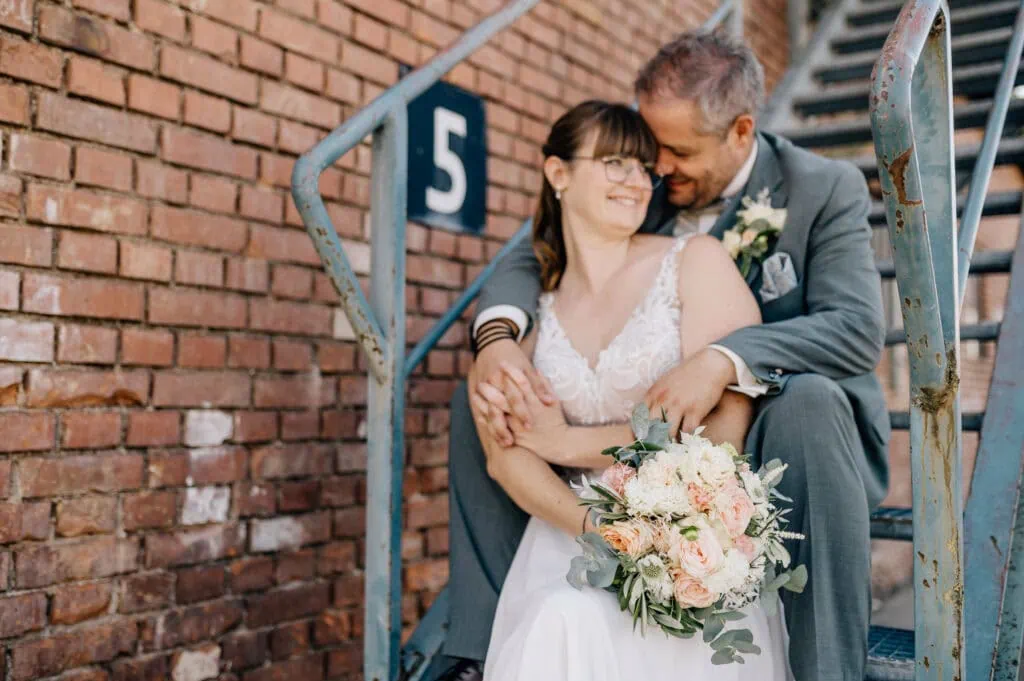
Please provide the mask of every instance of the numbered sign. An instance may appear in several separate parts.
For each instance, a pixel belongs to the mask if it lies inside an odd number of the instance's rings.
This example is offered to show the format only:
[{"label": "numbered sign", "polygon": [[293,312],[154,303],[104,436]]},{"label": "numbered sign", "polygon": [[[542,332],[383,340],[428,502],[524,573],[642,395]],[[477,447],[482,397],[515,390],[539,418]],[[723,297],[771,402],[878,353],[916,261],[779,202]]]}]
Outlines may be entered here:
[{"label": "numbered sign", "polygon": [[409,104],[409,171],[408,220],[455,231],[479,232],[484,228],[486,205],[486,145],[484,108],[482,100],[476,95],[446,83],[437,83]]}]

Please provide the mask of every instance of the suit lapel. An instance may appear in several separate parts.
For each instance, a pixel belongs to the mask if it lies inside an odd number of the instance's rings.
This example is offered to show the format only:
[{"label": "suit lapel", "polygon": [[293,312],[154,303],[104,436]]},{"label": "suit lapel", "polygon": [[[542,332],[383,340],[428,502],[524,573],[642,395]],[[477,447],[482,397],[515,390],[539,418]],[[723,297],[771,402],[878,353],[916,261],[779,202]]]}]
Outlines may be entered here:
[{"label": "suit lapel", "polygon": [[750,177],[742,190],[728,201],[724,210],[709,233],[716,238],[721,239],[725,232],[735,225],[737,211],[744,196],[754,197],[765,188],[769,188],[769,193],[774,207],[783,207],[788,197],[785,188],[781,171],[774,150],[774,146],[765,134],[758,132],[758,151]]}]

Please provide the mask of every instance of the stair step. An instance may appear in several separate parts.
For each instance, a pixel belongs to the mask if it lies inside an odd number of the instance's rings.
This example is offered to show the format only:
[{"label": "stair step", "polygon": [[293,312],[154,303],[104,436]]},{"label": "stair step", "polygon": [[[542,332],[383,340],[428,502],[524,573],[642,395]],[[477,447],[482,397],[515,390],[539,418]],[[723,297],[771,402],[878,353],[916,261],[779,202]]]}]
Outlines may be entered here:
[{"label": "stair step", "polygon": [[[965,8],[952,12],[951,25],[953,38],[1002,28],[1013,24],[1020,6],[1018,0],[1004,0],[973,7]],[[889,23],[856,28],[845,31],[829,44],[835,54],[847,54],[871,50],[880,51],[893,26]]]},{"label": "stair step", "polygon": [[[961,414],[962,420],[962,430],[966,432],[980,432],[984,414],[975,412],[967,412]],[[909,426],[910,420],[908,412],[890,412],[890,416],[891,426],[893,430],[909,430]]]},{"label": "stair step", "polygon": [[[870,84],[864,80],[847,84],[832,86],[818,93],[794,97],[793,107],[802,116],[839,113],[853,111],[868,111]],[[975,99],[993,96],[1004,65],[999,62],[995,62],[953,69],[954,95]],[[1024,64],[1021,64],[1018,70],[1015,84],[1024,84]]]},{"label": "stair step", "polygon": [[[870,142],[872,138],[869,118],[865,116],[852,120],[801,126],[800,128],[781,133],[799,146],[816,148]],[[992,108],[992,100],[986,100],[959,105],[954,108],[954,127],[959,130],[985,126]],[[1024,99],[1012,99],[1009,106],[1006,123],[1009,128],[1024,122]]]},{"label": "stair step", "polygon": [[[1015,138],[1005,138],[1001,140],[997,150],[996,159],[996,165],[1012,164],[1024,165],[1024,136]],[[980,144],[958,146],[955,153],[956,172],[971,172],[977,160]],[[874,153],[869,153],[849,160],[859,167],[868,179],[878,178],[878,165]]]},{"label": "stair step", "polygon": [[[862,8],[851,11],[847,18],[848,22],[851,26],[865,26],[875,24],[884,23],[890,26],[894,23],[906,0],[880,0],[876,1],[865,2]],[[953,11],[952,22],[955,29],[959,9],[966,9],[982,7],[986,4],[986,0],[950,0],[948,4]]]},{"label": "stair step", "polygon": [[[1013,251],[979,251],[972,256],[970,274],[975,275],[1006,273],[1011,270]],[[890,260],[877,260],[876,264],[882,279],[891,279],[895,277],[894,263]]]},{"label": "stair step", "polygon": [[[1003,62],[1012,34],[1012,28],[1005,28],[978,34],[972,34],[952,39],[952,63],[960,67],[995,61]],[[831,60],[827,66],[815,70],[814,77],[824,83],[836,83],[846,81],[868,79],[874,65],[878,58],[878,50],[871,50],[842,56]]]},{"label": "stair step", "polygon": [[[986,342],[997,341],[1001,326],[1001,322],[982,322],[984,323],[961,325],[960,334],[961,341],[982,341]],[[905,332],[903,328],[895,328],[887,331],[885,341],[886,346],[903,345],[906,341]]]},{"label": "stair step", "polygon": [[[1022,199],[1024,192],[1016,191],[992,193],[987,196],[983,208],[983,217],[1011,215],[1018,215],[1022,210]],[[883,228],[887,226],[884,202],[874,201],[869,216],[869,223],[876,227]],[[961,196],[958,200],[958,217],[962,215],[965,197]],[[1007,266],[1009,262],[1009,254],[1007,254]]]},{"label": "stair step", "polygon": [[871,538],[876,539],[913,540],[913,525],[912,508],[906,507],[882,507],[871,514]]},{"label": "stair step", "polygon": [[914,631],[876,626],[872,626],[869,635],[869,647],[866,674],[866,681],[912,681],[914,677]]}]

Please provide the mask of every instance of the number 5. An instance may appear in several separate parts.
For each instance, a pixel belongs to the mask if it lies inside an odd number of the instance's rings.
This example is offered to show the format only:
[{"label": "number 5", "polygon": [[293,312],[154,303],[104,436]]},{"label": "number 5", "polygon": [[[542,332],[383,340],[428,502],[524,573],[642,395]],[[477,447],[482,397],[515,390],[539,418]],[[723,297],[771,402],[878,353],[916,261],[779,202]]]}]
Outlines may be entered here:
[{"label": "number 5", "polygon": [[452,151],[449,145],[451,133],[464,138],[467,134],[467,125],[465,117],[449,110],[439,107],[434,110],[434,163],[437,168],[446,172],[451,178],[451,188],[446,191],[440,191],[431,186],[426,188],[426,204],[428,209],[438,213],[450,214],[458,212],[462,208],[467,192],[467,180],[465,168],[459,156]]}]

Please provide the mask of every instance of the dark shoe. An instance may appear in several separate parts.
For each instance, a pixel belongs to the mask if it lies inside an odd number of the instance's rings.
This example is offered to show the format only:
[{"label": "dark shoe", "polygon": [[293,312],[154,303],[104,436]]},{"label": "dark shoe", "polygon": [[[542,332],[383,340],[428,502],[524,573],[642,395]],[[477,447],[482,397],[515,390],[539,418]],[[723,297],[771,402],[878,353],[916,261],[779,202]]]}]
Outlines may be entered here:
[{"label": "dark shoe", "polygon": [[453,660],[453,664],[443,671],[436,677],[436,681],[482,681],[483,677],[482,665],[478,661],[461,658],[448,658]]}]

